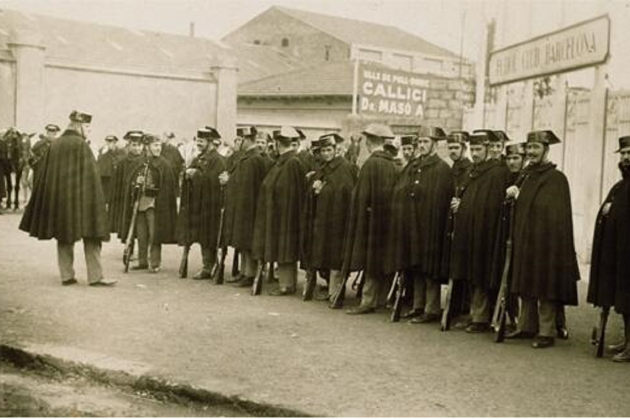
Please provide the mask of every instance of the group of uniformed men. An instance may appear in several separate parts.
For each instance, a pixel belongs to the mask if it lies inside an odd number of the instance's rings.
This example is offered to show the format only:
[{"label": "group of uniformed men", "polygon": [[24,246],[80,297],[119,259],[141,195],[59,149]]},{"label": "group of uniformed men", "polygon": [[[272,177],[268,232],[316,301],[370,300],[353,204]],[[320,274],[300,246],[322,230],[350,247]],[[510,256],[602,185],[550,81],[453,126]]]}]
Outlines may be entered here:
[{"label": "group of uniformed men", "polygon": [[[100,159],[102,168],[88,173],[95,160],[84,142],[91,116],[73,111],[69,128],[48,147],[20,228],[41,239],[56,238],[63,285],[76,283],[72,263],[72,246],[79,238],[84,240],[90,285],[110,285],[100,270],[100,244],[112,231],[125,241],[134,222],[139,251],[137,269],[159,272],[161,245],[176,242],[184,246],[200,243],[203,263],[194,279],[211,279],[219,247],[231,247],[241,256],[240,275],[230,280],[237,287],[250,287],[262,263],[277,268],[278,286],[270,291],[270,295],[292,295],[297,290],[298,262],[311,278],[319,273],[328,283],[326,298],[331,300],[351,272],[363,272],[360,304],[346,312],[355,315],[371,313],[384,304],[395,272],[405,279],[406,289],[413,296],[406,316],[413,323],[433,323],[441,319],[441,285],[452,281],[451,310],[468,333],[488,332],[500,285],[508,279],[509,309],[516,324],[506,338],[531,338],[534,349],[553,346],[556,337],[567,338],[563,306],[578,304],[577,283],[580,277],[573,239],[571,202],[567,178],[548,159],[550,146],[561,142],[551,130],[530,132],[525,142],[511,142],[503,132],[488,130],[445,132],[437,127],[419,127],[417,132],[400,137],[404,165],[396,165],[397,150],[393,145],[394,134],[387,125],[371,124],[361,133],[369,155],[359,169],[356,163],[359,147],[356,137],[347,152],[339,146],[345,142],[337,133],[326,134],[298,152],[305,137],[300,130],[286,126],[263,137],[255,127],[239,128],[234,151],[227,159],[218,152],[221,135],[210,126],[196,132],[197,156],[185,168],[181,158],[166,157],[159,137],[137,131],[127,132],[128,152]],[[619,139],[620,167],[623,178],[611,191],[598,217],[588,299],[595,306],[614,307],[624,318],[625,341],[611,348],[615,361],[630,361],[630,274],[623,258],[629,252],[630,136]],[[452,167],[438,155],[438,142],[446,140]],[[50,200],[52,193],[63,196],[63,200]]]}]

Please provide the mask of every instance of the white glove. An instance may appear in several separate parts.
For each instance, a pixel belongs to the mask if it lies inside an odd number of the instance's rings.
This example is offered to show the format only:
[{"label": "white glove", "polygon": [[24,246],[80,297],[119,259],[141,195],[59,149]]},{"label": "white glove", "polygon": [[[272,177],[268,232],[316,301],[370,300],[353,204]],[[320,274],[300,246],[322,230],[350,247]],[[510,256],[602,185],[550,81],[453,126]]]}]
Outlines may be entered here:
[{"label": "white glove", "polygon": [[515,200],[517,200],[520,193],[520,189],[517,186],[513,185],[514,186],[510,186],[506,191],[506,197],[508,198],[512,198]]}]

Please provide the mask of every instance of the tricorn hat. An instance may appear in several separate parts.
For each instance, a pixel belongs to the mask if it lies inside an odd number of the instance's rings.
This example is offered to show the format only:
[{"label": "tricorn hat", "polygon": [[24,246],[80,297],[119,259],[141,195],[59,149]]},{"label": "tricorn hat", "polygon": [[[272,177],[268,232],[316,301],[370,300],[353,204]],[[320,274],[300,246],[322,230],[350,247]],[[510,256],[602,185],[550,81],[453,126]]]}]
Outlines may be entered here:
[{"label": "tricorn hat", "polygon": [[630,135],[628,136],[624,136],[619,138],[618,140],[619,144],[619,149],[614,153],[619,153],[623,149],[630,147]]},{"label": "tricorn hat", "polygon": [[527,143],[540,143],[544,144],[549,145],[557,144],[561,142],[559,138],[550,130],[543,130],[539,131],[535,131],[528,133],[527,138]]},{"label": "tricorn hat", "polygon": [[508,156],[517,154],[520,155],[525,155],[525,143],[523,142],[512,141],[505,144],[505,155]]},{"label": "tricorn hat", "polygon": [[446,138],[446,134],[442,128],[433,126],[420,126],[418,133],[418,138],[429,138],[433,140],[442,140]]},{"label": "tricorn hat", "polygon": [[366,135],[377,137],[385,139],[392,139],[395,137],[390,127],[383,124],[373,123],[368,125],[362,133]]},{"label": "tricorn hat", "polygon": [[495,135],[491,134],[490,134],[486,132],[472,132],[474,133],[469,136],[469,142],[471,146],[476,145],[486,145],[486,146],[491,142],[488,138]]},{"label": "tricorn hat", "polygon": [[205,126],[205,127],[198,130],[197,133],[197,137],[202,139],[213,140],[217,140],[221,138],[221,136],[218,131],[214,128],[210,126]]},{"label": "tricorn hat", "polygon": [[250,137],[255,138],[258,132],[255,126],[247,126],[249,127],[245,127],[237,128],[237,136],[242,138],[243,137]]},{"label": "tricorn hat", "polygon": [[124,140],[133,141],[141,141],[144,135],[143,131],[139,130],[131,130],[126,133],[123,137]]},{"label": "tricorn hat", "polygon": [[[331,133],[320,136],[317,142],[319,147],[335,146],[340,143],[344,141],[343,137],[336,133]],[[313,146],[314,148],[315,141],[313,141]]]},{"label": "tricorn hat", "polygon": [[[473,130],[473,135],[479,134],[480,135],[485,135],[488,143],[496,143],[501,142],[503,141],[501,137],[497,134],[497,131],[486,129],[475,129],[477,130]],[[472,145],[472,141],[471,139],[471,143]]]},{"label": "tricorn hat", "polygon": [[501,141],[506,143],[511,141],[511,140],[505,132],[501,130],[493,130],[497,138]]},{"label": "tricorn hat", "polygon": [[279,130],[275,130],[273,131],[273,135],[274,139],[283,139],[296,140],[302,137],[300,136],[299,132],[293,127],[289,126],[282,126]]},{"label": "tricorn hat", "polygon": [[453,131],[446,137],[447,143],[457,143],[464,144],[468,143],[470,134],[466,131]]},{"label": "tricorn hat", "polygon": [[92,119],[92,116],[86,113],[81,112],[74,110],[73,110],[69,116],[70,120],[74,122],[83,123],[87,123],[85,124],[91,123]]},{"label": "tricorn hat", "polygon": [[401,136],[401,146],[410,145],[416,145],[418,138],[418,136],[416,135],[405,135]]},{"label": "tricorn hat", "polygon": [[306,135],[305,134],[301,129],[297,128],[295,128],[295,130],[298,134],[300,140],[304,140],[306,139]]},{"label": "tricorn hat", "polygon": [[54,124],[48,124],[45,126],[45,130],[47,131],[56,132],[60,131],[60,127],[58,125]]},{"label": "tricorn hat", "polygon": [[142,140],[143,144],[148,145],[149,145],[152,143],[158,142],[160,141],[159,137],[153,134],[146,133],[143,137]]}]

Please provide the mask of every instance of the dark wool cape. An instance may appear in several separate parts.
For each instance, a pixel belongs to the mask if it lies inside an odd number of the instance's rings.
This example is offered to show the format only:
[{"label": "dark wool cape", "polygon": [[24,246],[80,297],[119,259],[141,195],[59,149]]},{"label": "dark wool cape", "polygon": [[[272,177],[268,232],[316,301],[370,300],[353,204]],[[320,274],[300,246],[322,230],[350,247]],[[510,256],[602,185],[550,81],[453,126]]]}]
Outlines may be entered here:
[{"label": "dark wool cape", "polygon": [[500,220],[499,218],[507,184],[508,171],[504,164],[496,160],[488,160],[474,166],[469,175],[470,179],[461,198],[461,202],[455,217],[451,254],[451,275],[453,279],[469,281],[473,285],[489,289],[491,280],[491,273],[494,247]]},{"label": "dark wool cape", "polygon": [[267,159],[261,156],[259,149],[257,147],[241,152],[237,155],[238,159],[234,159],[229,181],[225,188],[224,244],[230,246],[240,251],[251,251],[254,233],[256,211],[261,185],[269,169],[269,164]]},{"label": "dark wool cape", "polygon": [[385,272],[383,262],[387,257],[387,233],[391,209],[392,192],[398,174],[391,155],[384,151],[375,151],[365,162],[360,171],[357,183],[353,191],[348,222],[348,226],[344,250],[344,269],[349,272],[363,270],[367,276],[380,276]]},{"label": "dark wool cape", "polygon": [[155,201],[155,227],[154,244],[169,244],[176,243],[175,221],[177,220],[176,186],[175,176],[169,163],[162,157],[141,157],[132,160],[128,167],[124,188],[124,200],[122,208],[122,222],[123,242],[125,239],[133,214],[133,210],[135,201],[134,190],[134,184],[138,175],[144,171],[144,163],[148,162],[153,173],[157,173],[158,191]]},{"label": "dark wool cape", "polygon": [[[333,158],[330,162],[324,162],[323,165],[309,181],[308,184],[302,232],[302,242],[303,256],[301,261],[305,267],[317,269],[326,269],[341,270],[343,261],[344,243],[351,198],[356,179],[356,172],[352,165],[341,156]],[[318,195],[314,194],[313,184],[316,180],[323,182],[323,187]]]},{"label": "dark wool cape", "polygon": [[388,239],[389,258],[385,263],[387,273],[414,268],[432,278],[440,278],[440,271],[445,238],[444,233],[447,221],[450,201],[454,192],[454,185],[450,166],[436,154],[423,159],[417,158],[410,161],[399,176],[393,191],[391,220]]},{"label": "dark wool cape", "polygon": [[182,188],[180,211],[177,220],[177,237],[179,245],[190,245],[197,242],[204,247],[216,248],[219,233],[221,209],[223,204],[222,189],[219,180],[219,175],[226,170],[225,159],[214,149],[202,154],[194,159],[190,167],[198,170],[191,179],[185,179]]},{"label": "dark wool cape", "polygon": [[577,305],[577,282],[580,277],[574,244],[571,203],[568,181],[563,173],[555,169],[555,165],[547,163],[528,167],[524,171],[525,177],[515,207],[511,291],[522,297],[548,300],[567,305]]},{"label": "dark wool cape", "polygon": [[109,150],[105,153],[101,154],[97,159],[97,167],[100,177],[106,202],[109,205],[112,193],[111,191],[113,178],[117,167],[120,162],[125,156],[125,152],[119,148],[114,150]]},{"label": "dark wool cape", "polygon": [[73,243],[82,239],[94,239],[107,240],[109,236],[104,196],[93,154],[84,137],[75,131],[66,130],[51,146],[41,163],[30,200],[26,208],[20,224],[20,229],[41,240],[45,240],[54,238],[63,243]]},{"label": "dark wool cape", "polygon": [[115,169],[112,179],[110,181],[110,189],[108,201],[108,216],[109,228],[111,233],[116,233],[119,239],[125,240],[127,232],[124,228],[125,222],[123,216],[124,211],[126,178],[129,177],[130,171],[135,165],[134,161],[143,159],[142,156],[129,154],[126,154],[119,162]]},{"label": "dark wool cape", "polygon": [[294,151],[290,151],[281,155],[266,176],[262,184],[258,200],[253,245],[252,251],[254,258],[266,262],[276,262],[280,264],[297,262],[300,257],[300,240],[302,211],[306,179],[305,178],[305,169]]},{"label": "dark wool cape", "polygon": [[628,262],[630,255],[630,178],[626,178],[613,186],[604,203],[612,203],[608,214],[604,216],[601,209],[598,215],[594,236],[589,286],[587,301],[596,306],[613,306],[618,313],[630,314],[630,266]]}]

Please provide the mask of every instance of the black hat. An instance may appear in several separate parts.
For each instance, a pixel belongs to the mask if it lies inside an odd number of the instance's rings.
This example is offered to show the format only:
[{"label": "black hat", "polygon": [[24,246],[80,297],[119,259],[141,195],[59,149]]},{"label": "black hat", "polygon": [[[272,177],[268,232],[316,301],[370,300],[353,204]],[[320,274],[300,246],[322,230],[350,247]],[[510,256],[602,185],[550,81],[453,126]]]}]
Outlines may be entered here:
[{"label": "black hat", "polygon": [[499,140],[503,142],[507,142],[511,141],[511,140],[505,132],[501,130],[493,130],[495,134],[499,139]]},{"label": "black hat", "polygon": [[446,137],[447,143],[455,143],[464,144],[468,143],[470,134],[466,131],[453,131]]},{"label": "black hat", "polygon": [[218,131],[212,127],[208,126],[206,126],[203,128],[198,130],[197,132],[197,136],[195,137],[202,139],[213,140],[220,139],[221,137]]},{"label": "black hat", "polygon": [[399,147],[394,140],[395,139],[386,139],[383,146],[385,150],[394,155],[394,156],[398,154],[399,148]]},{"label": "black hat", "polygon": [[532,142],[540,143],[548,145],[553,145],[561,142],[559,138],[550,130],[543,130],[541,131],[535,131],[528,133],[527,138],[527,143],[534,143]]},{"label": "black hat", "polygon": [[295,128],[295,131],[298,133],[300,141],[301,140],[305,140],[306,138],[306,136],[302,130],[298,128]]},{"label": "black hat", "polygon": [[251,126],[247,127],[237,128],[237,136],[242,138],[243,137],[250,137],[255,138],[258,132],[255,126]]},{"label": "black hat", "polygon": [[508,156],[517,154],[520,155],[524,155],[526,154],[525,149],[525,143],[521,142],[510,142],[512,143],[507,143],[505,149],[505,155]]},{"label": "black hat", "polygon": [[91,115],[74,110],[75,111],[72,111],[69,117],[71,121],[81,123],[91,123],[92,117]]},{"label": "black hat", "polygon": [[56,132],[60,131],[60,127],[58,125],[54,124],[48,124],[45,126],[45,130],[47,131]]},{"label": "black hat", "polygon": [[410,145],[416,145],[418,138],[418,136],[416,135],[405,135],[401,136],[401,146]]},{"label": "black hat", "polygon": [[429,138],[433,140],[442,140],[446,138],[446,134],[442,128],[433,126],[420,126],[418,133],[418,138]]},{"label": "black hat", "polygon": [[[335,146],[340,143],[344,141],[343,137],[336,133],[331,133],[323,135],[322,135],[317,142],[318,143],[318,147]],[[311,142],[314,144],[315,142],[316,141]]]},{"label": "black hat", "polygon": [[144,135],[143,131],[139,130],[131,130],[133,131],[128,131],[123,137],[123,139],[133,142],[137,142],[141,141]]},{"label": "black hat", "polygon": [[630,147],[630,135],[628,136],[624,136],[619,138],[618,140],[619,144],[619,149],[614,153],[620,153],[622,149],[629,147]]},{"label": "black hat", "polygon": [[[478,130],[473,130],[473,135],[476,134],[481,134],[486,135],[487,139],[487,142],[491,143],[495,143],[500,142],[503,140],[498,136],[496,131],[487,129],[476,129]],[[472,140],[471,143],[472,145]]]},{"label": "black hat", "polygon": [[148,145],[149,145],[152,143],[159,142],[160,140],[158,136],[152,134],[148,134],[148,133],[144,135],[142,139],[143,144]]},{"label": "black hat", "polygon": [[118,140],[118,138],[114,135],[109,135],[105,137],[105,141],[108,142],[117,142]]},{"label": "black hat", "polygon": [[483,145],[487,146],[490,142],[489,137],[493,136],[493,133],[492,135],[488,133],[484,132],[472,132],[474,133],[469,136],[469,142],[471,146],[474,145]]}]

